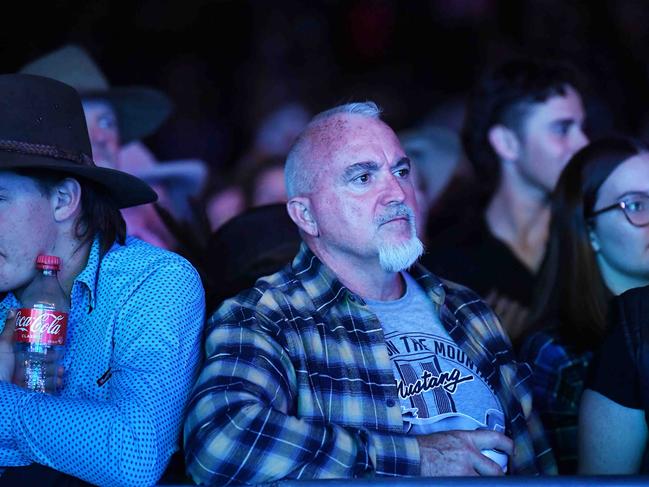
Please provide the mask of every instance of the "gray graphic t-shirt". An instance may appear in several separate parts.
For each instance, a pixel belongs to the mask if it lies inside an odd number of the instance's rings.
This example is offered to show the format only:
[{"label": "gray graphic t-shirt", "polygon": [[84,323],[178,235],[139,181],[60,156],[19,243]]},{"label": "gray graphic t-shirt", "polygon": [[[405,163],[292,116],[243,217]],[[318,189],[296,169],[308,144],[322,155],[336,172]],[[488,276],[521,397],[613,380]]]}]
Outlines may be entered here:
[{"label": "gray graphic t-shirt", "polygon": [[489,385],[463,351],[457,346],[443,327],[432,303],[423,290],[409,274],[403,272],[407,290],[402,298],[392,301],[367,301],[368,306],[375,312],[383,328],[388,352],[392,363],[404,421],[404,432],[417,435],[423,435],[442,431],[486,429],[504,432],[505,426],[503,409],[497,397]]}]

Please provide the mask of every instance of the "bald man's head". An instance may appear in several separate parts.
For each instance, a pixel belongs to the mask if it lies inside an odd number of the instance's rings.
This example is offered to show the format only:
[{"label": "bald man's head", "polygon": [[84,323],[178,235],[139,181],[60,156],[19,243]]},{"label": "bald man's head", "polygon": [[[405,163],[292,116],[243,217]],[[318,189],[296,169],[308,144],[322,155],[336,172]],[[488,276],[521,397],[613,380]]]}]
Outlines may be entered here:
[{"label": "bald man's head", "polygon": [[318,172],[330,157],[331,152],[346,136],[348,120],[348,115],[361,116],[380,120],[381,109],[373,102],[364,102],[341,105],[320,113],[314,117],[297,139],[287,157],[285,168],[286,189],[288,198],[309,194],[313,191]]}]

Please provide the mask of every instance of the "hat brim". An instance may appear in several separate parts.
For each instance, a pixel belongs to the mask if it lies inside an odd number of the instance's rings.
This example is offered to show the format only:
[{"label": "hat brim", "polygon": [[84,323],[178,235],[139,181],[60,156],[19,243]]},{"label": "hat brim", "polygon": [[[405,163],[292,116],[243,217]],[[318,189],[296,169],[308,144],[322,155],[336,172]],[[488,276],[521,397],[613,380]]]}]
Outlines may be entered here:
[{"label": "hat brim", "polygon": [[155,132],[169,116],[173,108],[171,100],[164,94],[157,90],[145,87],[135,86],[128,87],[112,87],[107,90],[98,91],[80,92],[81,97],[89,99],[103,99],[111,103],[117,115],[120,131],[121,142],[125,144],[134,140],[138,140]]},{"label": "hat brim", "polygon": [[105,187],[120,209],[153,202],[158,199],[156,192],[145,182],[136,177],[124,172],[102,167],[78,164],[70,161],[50,158],[45,156],[31,155],[9,152],[0,152],[0,170],[25,169],[45,169],[80,177]]},{"label": "hat brim", "polygon": [[159,183],[166,183],[178,188],[181,188],[190,194],[194,194],[200,192],[205,183],[207,175],[207,169],[202,160],[180,160],[176,161],[159,163],[147,168],[133,172],[133,174],[145,181],[152,184]]}]

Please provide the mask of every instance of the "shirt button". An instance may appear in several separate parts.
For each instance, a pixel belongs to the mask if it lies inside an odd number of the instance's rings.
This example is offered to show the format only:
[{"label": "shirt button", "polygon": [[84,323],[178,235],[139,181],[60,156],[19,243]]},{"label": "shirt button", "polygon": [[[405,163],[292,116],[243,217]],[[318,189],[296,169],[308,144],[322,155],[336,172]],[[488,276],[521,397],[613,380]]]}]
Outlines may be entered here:
[{"label": "shirt button", "polygon": [[394,407],[396,403],[395,402],[392,398],[388,398],[390,399],[387,399],[386,404],[389,408]]}]

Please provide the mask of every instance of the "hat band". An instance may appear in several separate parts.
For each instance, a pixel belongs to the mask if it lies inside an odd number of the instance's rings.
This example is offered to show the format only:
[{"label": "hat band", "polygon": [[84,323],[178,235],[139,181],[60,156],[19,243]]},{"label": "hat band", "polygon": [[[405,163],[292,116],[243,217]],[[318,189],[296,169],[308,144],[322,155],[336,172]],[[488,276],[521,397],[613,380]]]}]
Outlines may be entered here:
[{"label": "hat band", "polygon": [[35,144],[17,141],[0,139],[0,151],[11,152],[29,155],[43,156],[58,159],[67,160],[79,164],[89,166],[95,166],[93,159],[84,153],[80,152],[79,153],[66,150],[56,146],[41,144]]}]

